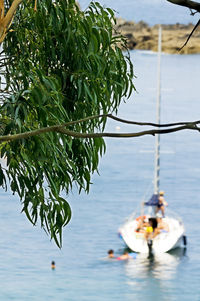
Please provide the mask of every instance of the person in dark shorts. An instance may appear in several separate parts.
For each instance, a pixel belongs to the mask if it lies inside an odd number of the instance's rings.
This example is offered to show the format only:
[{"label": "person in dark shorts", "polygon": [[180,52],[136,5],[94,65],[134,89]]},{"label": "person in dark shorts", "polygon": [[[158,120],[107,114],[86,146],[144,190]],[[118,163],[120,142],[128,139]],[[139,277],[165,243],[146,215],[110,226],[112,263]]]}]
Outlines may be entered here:
[{"label": "person in dark shorts", "polygon": [[165,200],[164,195],[164,191],[160,191],[159,193],[158,200],[158,204],[156,209],[156,213],[159,213],[157,212],[161,211],[163,218],[165,215],[165,206],[168,206],[168,204]]}]

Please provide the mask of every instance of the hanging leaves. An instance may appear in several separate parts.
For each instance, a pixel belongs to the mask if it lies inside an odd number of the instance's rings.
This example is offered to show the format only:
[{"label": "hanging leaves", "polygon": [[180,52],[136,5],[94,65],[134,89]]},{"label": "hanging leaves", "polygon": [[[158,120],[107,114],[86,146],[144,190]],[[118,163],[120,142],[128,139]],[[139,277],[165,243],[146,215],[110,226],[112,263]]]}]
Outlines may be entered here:
[{"label": "hanging leaves", "polygon": [[[99,3],[93,1],[85,12],[81,11],[74,0],[37,0],[37,9],[34,10],[35,1],[24,1],[17,10],[15,17],[3,45],[5,55],[4,68],[6,83],[6,91],[10,91],[4,98],[0,108],[0,117],[4,124],[1,128],[1,135],[11,135],[39,129],[72,121],[83,119],[89,116],[116,112],[123,97],[127,97],[134,88],[132,81],[133,77],[133,70],[128,53],[124,56],[121,49],[125,47],[124,40],[121,36],[117,36],[113,34],[114,13],[111,9],[102,7]],[[71,211],[68,203],[60,196],[70,192],[75,183],[80,190],[89,191],[92,173],[98,170],[99,157],[105,152],[105,144],[103,138],[80,139],[64,136],[60,133],[50,132],[45,134],[2,144],[0,146],[1,155],[7,158],[6,174],[13,193],[18,193],[23,205],[23,211],[35,226],[39,219],[43,228],[47,231],[59,247],[62,243],[62,229],[69,221],[71,217]],[[106,123],[106,118],[92,118],[86,122],[72,123],[68,126],[69,130],[81,133],[85,132],[90,133],[103,130]],[[5,186],[5,173],[0,168],[0,185]]]}]

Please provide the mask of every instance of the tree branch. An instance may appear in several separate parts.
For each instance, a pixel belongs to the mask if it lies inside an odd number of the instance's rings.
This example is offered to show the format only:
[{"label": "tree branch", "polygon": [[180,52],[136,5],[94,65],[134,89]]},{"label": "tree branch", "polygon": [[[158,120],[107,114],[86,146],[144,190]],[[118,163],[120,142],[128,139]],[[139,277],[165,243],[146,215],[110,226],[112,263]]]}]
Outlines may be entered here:
[{"label": "tree branch", "polygon": [[179,50],[180,51],[184,48],[190,39],[196,29],[200,24],[200,18],[197,23],[192,30],[188,37],[186,41],[183,45]]},{"label": "tree branch", "polygon": [[18,7],[23,0],[14,0],[5,17],[4,18],[3,12],[4,14],[4,1],[1,0],[0,3],[0,10],[1,14],[0,23],[0,43],[2,43],[6,35],[8,29],[11,23],[15,13]]},{"label": "tree branch", "polygon": [[4,16],[4,0],[0,0],[0,18],[1,20]]},{"label": "tree branch", "polygon": [[196,2],[197,1],[185,0],[167,0],[167,1],[177,5],[187,7],[187,8],[197,10],[195,11],[200,12],[200,3]]},{"label": "tree branch", "polygon": [[[60,125],[56,125],[39,129],[18,134],[8,135],[4,136],[0,136],[0,143],[5,142],[10,142],[15,140],[26,139],[30,137],[39,135],[50,132],[55,132],[59,133],[73,137],[80,138],[93,138],[104,137],[125,138],[138,137],[147,135],[164,134],[171,133],[188,129],[191,130],[195,130],[200,131],[200,129],[197,125],[200,121],[188,122],[173,123],[169,124],[163,124],[145,123],[126,120],[118,118],[110,114],[105,115],[100,115],[92,116],[79,120],[66,123]],[[161,128],[162,127],[173,127],[169,129],[156,129],[143,131],[139,132],[129,133],[83,133],[72,131],[65,128],[71,125],[84,122],[90,120],[98,118],[104,118],[102,117],[111,118],[117,120],[121,122],[126,123],[143,126],[143,125],[147,125]]]},{"label": "tree branch", "polygon": [[[198,12],[200,12],[200,3],[195,1],[187,0],[167,0],[167,1],[177,5],[182,6],[189,8],[191,12],[193,11],[191,10],[195,10],[196,11],[195,13],[190,13],[193,15]],[[199,20],[189,35],[186,41],[183,45],[179,50],[180,52],[183,49],[188,42],[191,37],[196,29],[200,24],[200,20]]]},{"label": "tree branch", "polygon": [[159,127],[159,128],[163,127],[167,127],[183,125],[190,124],[195,124],[195,125],[200,123],[200,120],[195,121],[191,122],[180,122],[164,124],[160,124],[145,122],[139,122],[133,121],[122,119],[112,115],[113,114],[107,114],[109,115],[104,115],[119,122],[125,123],[128,124],[144,126],[148,126]]},{"label": "tree branch", "polygon": [[[163,129],[159,130],[159,129],[143,131],[134,133],[89,133],[80,133],[72,131],[62,128],[57,129],[56,131],[66,135],[78,138],[96,138],[103,137],[122,138],[128,138],[139,137],[149,135],[161,134],[165,134],[179,131],[187,129],[200,131],[200,128],[189,125],[184,125],[186,126],[182,126],[169,129]],[[1,142],[1,137],[0,140]]]}]

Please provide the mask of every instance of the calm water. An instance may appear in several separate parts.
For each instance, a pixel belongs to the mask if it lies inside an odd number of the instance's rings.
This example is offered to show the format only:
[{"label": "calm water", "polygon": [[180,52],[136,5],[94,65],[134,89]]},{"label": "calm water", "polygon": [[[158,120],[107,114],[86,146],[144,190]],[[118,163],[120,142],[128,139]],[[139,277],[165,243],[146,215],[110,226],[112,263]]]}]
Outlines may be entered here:
[{"label": "calm water", "polygon": [[[118,0],[99,0],[97,1],[106,7],[114,8],[117,17],[121,17],[127,20],[131,20],[137,22],[141,20],[146,22],[151,25],[162,23],[161,24],[189,23],[190,22],[194,23],[198,21],[199,17],[198,14],[194,16],[191,16],[189,9],[175,5],[164,0],[131,0],[122,1]],[[81,0],[77,1],[80,3],[82,9],[86,9],[91,1],[89,0]]]},{"label": "calm water", "polygon": [[[199,154],[200,144],[200,138],[199,133],[185,131],[161,137],[162,152],[161,157],[161,188],[166,191],[166,197],[171,210],[176,210],[183,219],[186,227],[188,239],[188,247],[185,254],[182,249],[172,254],[164,254],[158,257],[152,262],[140,255],[137,259],[124,262],[110,262],[104,259],[108,249],[113,248],[118,255],[123,251],[124,245],[117,235],[117,229],[124,220],[137,206],[146,193],[152,194],[152,185],[154,164],[153,160],[154,138],[150,137],[123,140],[107,139],[107,154],[101,159],[100,170],[100,176],[94,175],[90,195],[78,195],[74,192],[69,198],[73,211],[73,217],[71,222],[64,232],[64,247],[59,251],[39,227],[32,227],[20,212],[20,206],[17,197],[1,191],[0,198],[0,300],[38,300],[98,301],[105,300],[133,301],[154,300],[192,300],[196,301],[200,300],[199,276],[200,264],[199,216],[200,208],[199,198],[200,192],[200,158]],[[200,55],[188,56],[162,55],[162,122],[193,120],[199,119],[200,106],[199,97],[199,85]],[[156,75],[156,54],[148,52],[137,51],[131,53],[135,68],[137,93],[127,103],[122,105],[119,113],[120,117],[134,120],[155,121]],[[135,131],[136,129],[126,125],[120,125],[120,131]],[[109,122],[108,131],[116,131],[116,122]],[[50,267],[51,259],[56,261],[56,270],[52,271]]]}]

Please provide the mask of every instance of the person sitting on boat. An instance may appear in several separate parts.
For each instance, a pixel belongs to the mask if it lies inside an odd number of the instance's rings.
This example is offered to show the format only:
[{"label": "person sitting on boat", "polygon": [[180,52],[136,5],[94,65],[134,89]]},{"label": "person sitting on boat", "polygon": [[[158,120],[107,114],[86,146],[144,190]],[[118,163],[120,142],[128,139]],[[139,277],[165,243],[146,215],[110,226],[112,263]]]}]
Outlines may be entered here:
[{"label": "person sitting on boat", "polygon": [[137,221],[137,225],[136,232],[140,232],[144,233],[146,231],[146,227],[148,227],[149,223],[147,218],[145,217],[147,216],[140,216],[136,219]]},{"label": "person sitting on boat", "polygon": [[168,206],[168,204],[165,200],[164,195],[164,191],[160,191],[159,193],[158,200],[158,204],[156,209],[156,213],[158,213],[160,210],[162,213],[163,218],[165,215],[165,206]]},{"label": "person sitting on boat", "polygon": [[158,226],[157,219],[155,218],[149,218],[149,223],[147,227],[146,228],[145,234],[144,235],[146,240],[150,240],[149,239],[151,240],[157,236],[160,232],[159,228],[158,230]]},{"label": "person sitting on boat", "polygon": [[149,221],[149,226],[146,228],[145,237],[148,241],[148,239],[152,239],[156,237],[156,236],[162,232],[169,232],[169,227],[167,223],[162,220],[161,214],[157,214],[157,217],[155,218],[150,218]]}]

